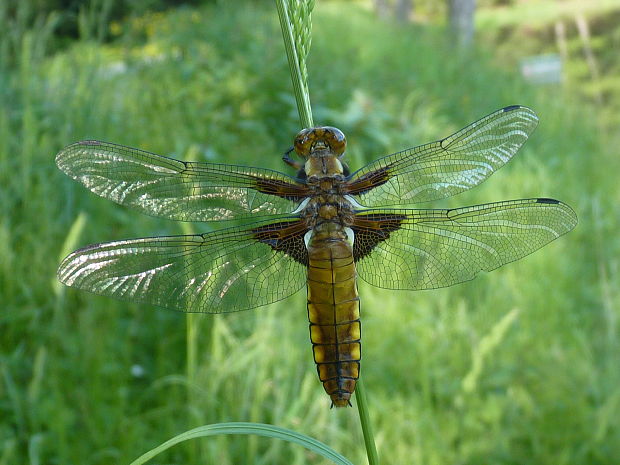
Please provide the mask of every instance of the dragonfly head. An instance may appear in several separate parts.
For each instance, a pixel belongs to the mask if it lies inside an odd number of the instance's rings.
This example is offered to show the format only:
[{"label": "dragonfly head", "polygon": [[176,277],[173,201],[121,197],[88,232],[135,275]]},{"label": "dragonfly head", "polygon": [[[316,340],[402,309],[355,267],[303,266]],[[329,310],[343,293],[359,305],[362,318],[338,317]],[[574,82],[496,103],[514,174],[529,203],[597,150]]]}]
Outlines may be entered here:
[{"label": "dragonfly head", "polygon": [[315,156],[319,156],[334,155],[339,157],[344,153],[346,146],[346,139],[344,133],[335,127],[323,126],[304,129],[297,134],[294,141],[294,147],[297,154],[304,158]]}]

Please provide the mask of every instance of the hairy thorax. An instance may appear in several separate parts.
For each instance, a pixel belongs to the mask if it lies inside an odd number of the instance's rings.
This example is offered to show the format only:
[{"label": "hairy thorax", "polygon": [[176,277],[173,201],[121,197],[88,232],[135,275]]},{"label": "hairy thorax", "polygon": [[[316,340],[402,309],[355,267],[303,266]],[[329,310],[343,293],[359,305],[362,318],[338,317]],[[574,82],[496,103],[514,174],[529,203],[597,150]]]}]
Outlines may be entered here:
[{"label": "hairy thorax", "polygon": [[354,217],[354,209],[352,204],[342,193],[343,178],[342,175],[326,175],[324,176],[313,176],[308,179],[308,185],[312,187],[315,193],[308,201],[302,211],[302,215],[305,219],[307,224],[311,229],[315,229],[315,233],[331,231],[348,227],[353,223]]}]

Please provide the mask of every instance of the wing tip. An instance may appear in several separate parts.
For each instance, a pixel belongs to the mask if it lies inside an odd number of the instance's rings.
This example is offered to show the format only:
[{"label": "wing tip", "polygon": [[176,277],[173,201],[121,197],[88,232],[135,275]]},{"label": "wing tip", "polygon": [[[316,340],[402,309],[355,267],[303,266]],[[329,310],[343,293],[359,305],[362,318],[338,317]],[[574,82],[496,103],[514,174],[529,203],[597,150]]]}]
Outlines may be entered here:
[{"label": "wing tip", "polygon": [[551,205],[555,205],[562,208],[562,210],[570,219],[566,226],[567,226],[566,230],[561,234],[564,234],[574,229],[578,225],[579,221],[577,214],[571,206],[559,200],[551,198],[536,198],[536,203],[543,204]]},{"label": "wing tip", "polygon": [[104,142],[96,140],[89,140],[91,139],[74,142],[68,145],[63,148],[59,151],[55,157],[55,163],[63,172],[68,173],[64,168],[66,160],[70,158],[74,155],[73,150],[74,148],[82,146],[101,146],[105,144]]},{"label": "wing tip", "polygon": [[561,203],[560,201],[555,199],[549,198],[537,198],[536,201],[537,203],[552,204],[557,204]]},{"label": "wing tip", "polygon": [[65,168],[66,160],[68,156],[70,153],[70,148],[75,144],[71,144],[71,145],[65,147],[58,152],[55,157],[55,162],[58,168],[65,173],[67,173],[66,169]]},{"label": "wing tip", "polygon": [[518,109],[527,108],[520,105],[510,105],[503,108],[502,109],[503,112],[508,112],[513,111]]},{"label": "wing tip", "polygon": [[506,106],[499,110],[500,111],[504,113],[507,113],[519,110],[523,112],[528,113],[537,123],[539,119],[538,116],[534,110],[528,107],[523,105],[514,104],[512,105]]}]

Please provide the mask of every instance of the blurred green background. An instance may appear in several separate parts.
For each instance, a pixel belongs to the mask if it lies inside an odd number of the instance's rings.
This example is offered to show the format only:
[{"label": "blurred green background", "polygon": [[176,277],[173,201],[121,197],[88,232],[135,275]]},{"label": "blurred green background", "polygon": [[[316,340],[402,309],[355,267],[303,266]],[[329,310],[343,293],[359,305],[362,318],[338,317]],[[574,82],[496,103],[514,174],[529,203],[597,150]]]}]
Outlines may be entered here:
[{"label": "blurred green background", "polygon": [[[136,237],[208,231],[220,225],[187,225],[141,216],[91,194],[57,170],[53,156],[66,144],[85,138],[107,140],[179,158],[261,166],[286,170],[279,159],[300,127],[273,2],[221,2],[107,1],[75,2],[7,1],[0,6],[0,415],[0,464],[124,464],[174,435],[199,425],[228,421],[257,421],[290,428],[323,441],[357,463],[366,463],[356,409],[330,409],[312,362],[304,293],[265,308],[229,315],[191,316],[108,299],[62,287],[54,276],[59,260],[72,249],[91,243]],[[309,59],[310,90],[316,124],[336,125],[348,135],[351,168],[391,152],[441,138],[495,109],[512,104],[529,105],[539,113],[541,125],[514,160],[479,188],[435,205],[456,206],[514,198],[555,197],[573,206],[581,222],[573,232],[523,260],[453,288],[420,292],[389,292],[360,283],[364,336],[363,372],[382,464],[616,464],[620,455],[620,239],[620,133],[620,1],[478,1],[473,47],[458,52],[448,38],[444,2],[416,1],[411,22],[376,13],[370,3],[318,1],[313,16],[313,43]],[[230,437],[183,443],[152,463],[277,464],[325,463],[293,446],[262,438]],[[544,85],[527,82],[519,71],[523,58],[552,52],[562,57],[562,82]]]}]

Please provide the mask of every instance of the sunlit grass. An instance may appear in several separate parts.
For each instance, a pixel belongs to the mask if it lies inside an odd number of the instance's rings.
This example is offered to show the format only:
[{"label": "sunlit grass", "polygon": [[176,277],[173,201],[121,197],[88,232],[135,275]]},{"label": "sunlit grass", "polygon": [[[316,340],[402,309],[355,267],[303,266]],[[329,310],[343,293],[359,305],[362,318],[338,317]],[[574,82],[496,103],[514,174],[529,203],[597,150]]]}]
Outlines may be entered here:
[{"label": "sunlit grass", "polygon": [[[70,290],[54,292],[53,278],[67,235],[81,213],[87,215],[77,245],[125,238],[184,232],[180,225],[135,214],[91,194],[62,175],[53,164],[54,154],[67,143],[86,138],[109,140],[176,157],[281,168],[280,157],[299,128],[276,18],[272,9],[222,8],[173,12],[157,20],[145,44],[138,33],[110,46],[81,43],[43,62],[25,56],[7,78],[0,113],[0,289],[3,305],[0,321],[0,463],[127,463],[166,439],[198,425],[228,421],[257,421],[294,429],[321,440],[356,463],[365,463],[354,409],[330,410],[312,361],[303,293],[258,311],[197,318],[196,362],[191,380],[186,376],[185,315],[134,305]],[[619,165],[613,135],[599,133],[595,111],[560,94],[543,96],[478,54],[458,61],[434,31],[377,22],[368,14],[319,2],[313,18],[314,35],[309,69],[315,123],[338,125],[349,136],[349,163],[354,168],[380,155],[442,137],[496,108],[515,103],[530,105],[538,112],[542,123],[517,158],[478,189],[437,205],[461,205],[520,197],[553,196],[573,205],[581,221],[574,231],[534,255],[467,284],[431,292],[387,292],[361,284],[363,331],[363,372],[383,463],[504,463],[573,464],[613,463],[620,454],[620,389],[618,327],[620,244],[617,233],[620,210]],[[320,463],[319,458],[274,442],[234,437],[174,448],[160,458],[168,463]],[[484,341],[489,340],[508,315],[514,315],[491,351],[486,352],[471,388],[463,389]],[[195,231],[210,231],[211,225],[195,224]]]},{"label": "sunlit grass", "polygon": [[511,7],[480,8],[476,18],[477,27],[493,27],[515,25],[527,23],[532,26],[541,25],[561,19],[571,18],[578,14],[586,14],[592,12],[604,13],[620,7],[620,0],[571,0],[560,2],[550,2],[541,0],[515,2]]}]

